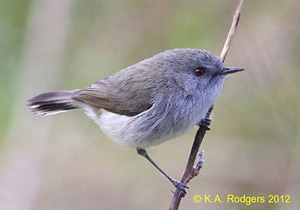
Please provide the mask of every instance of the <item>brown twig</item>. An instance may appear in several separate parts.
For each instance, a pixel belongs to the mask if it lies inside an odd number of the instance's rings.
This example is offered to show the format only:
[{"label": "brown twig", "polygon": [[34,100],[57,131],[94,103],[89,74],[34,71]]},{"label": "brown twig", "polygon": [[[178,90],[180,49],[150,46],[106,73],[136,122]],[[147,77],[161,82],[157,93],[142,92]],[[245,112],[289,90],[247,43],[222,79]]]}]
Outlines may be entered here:
[{"label": "brown twig", "polygon": [[238,0],[238,3],[235,12],[233,16],[232,24],[227,36],[226,40],[223,47],[220,57],[221,61],[224,62],[227,54],[229,50],[230,45],[233,37],[234,37],[235,32],[239,22],[240,17],[240,13],[243,5],[243,0]]},{"label": "brown twig", "polygon": [[[207,124],[201,124],[195,136],[192,148],[191,149],[190,155],[187,162],[185,170],[182,176],[181,181],[182,183],[186,184],[192,179],[196,176],[198,175],[199,171],[202,167],[203,159],[201,161],[201,157],[195,167],[194,166],[195,160],[201,144],[206,132],[209,128]],[[224,62],[230,46],[231,42],[236,30],[237,26],[239,22],[241,9],[243,5],[243,0],[238,0],[237,6],[235,12],[233,16],[232,24],[227,36],[227,38],[223,47],[223,49],[220,56],[221,61]],[[181,200],[184,196],[178,189],[174,193],[171,203],[169,207],[169,210],[177,210],[179,207]],[[206,115],[206,119],[209,119],[211,112],[214,108],[212,106]]]}]

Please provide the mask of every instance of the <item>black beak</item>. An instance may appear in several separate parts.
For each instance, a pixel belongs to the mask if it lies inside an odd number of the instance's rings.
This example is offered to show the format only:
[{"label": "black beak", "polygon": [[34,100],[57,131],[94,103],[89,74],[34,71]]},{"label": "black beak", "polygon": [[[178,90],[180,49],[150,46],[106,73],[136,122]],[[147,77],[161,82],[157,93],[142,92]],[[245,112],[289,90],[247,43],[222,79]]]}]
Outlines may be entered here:
[{"label": "black beak", "polygon": [[224,75],[231,74],[237,72],[243,71],[246,69],[239,67],[223,67],[223,69],[221,73],[219,74],[226,74]]}]

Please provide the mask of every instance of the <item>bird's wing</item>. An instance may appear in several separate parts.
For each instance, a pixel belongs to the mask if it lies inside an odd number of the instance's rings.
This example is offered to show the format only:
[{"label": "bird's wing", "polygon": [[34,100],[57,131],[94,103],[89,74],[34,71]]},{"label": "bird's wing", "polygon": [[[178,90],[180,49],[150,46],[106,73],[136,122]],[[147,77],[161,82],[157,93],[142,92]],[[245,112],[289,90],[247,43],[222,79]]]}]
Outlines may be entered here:
[{"label": "bird's wing", "polygon": [[124,81],[113,78],[105,78],[93,84],[89,87],[79,90],[72,98],[79,101],[97,108],[102,108],[106,110],[117,114],[129,116],[134,116],[139,114],[147,110],[152,106],[151,102],[151,98],[150,94],[144,93],[141,87],[143,87],[143,81],[134,79],[131,81],[125,81],[128,83],[124,84]]}]

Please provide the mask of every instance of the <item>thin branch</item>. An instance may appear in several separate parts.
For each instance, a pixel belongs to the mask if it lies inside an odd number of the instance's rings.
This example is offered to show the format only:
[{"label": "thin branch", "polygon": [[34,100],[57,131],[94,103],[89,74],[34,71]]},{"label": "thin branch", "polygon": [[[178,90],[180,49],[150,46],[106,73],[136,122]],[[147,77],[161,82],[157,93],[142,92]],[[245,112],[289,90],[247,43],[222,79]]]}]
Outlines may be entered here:
[{"label": "thin branch", "polygon": [[[202,125],[200,125],[195,136],[193,144],[187,163],[186,167],[181,179],[181,182],[186,184],[187,183],[193,178],[198,175],[199,171],[203,164],[199,164],[194,170],[194,165],[196,157],[198,153],[200,146],[205,135],[207,130],[209,130],[208,126]],[[174,194],[170,205],[169,210],[177,210],[181,201],[181,199],[185,196],[178,190],[176,190]],[[206,117],[210,116],[210,114],[213,109],[213,107],[211,107],[206,116]],[[200,161],[203,163],[203,160]]]},{"label": "thin branch", "polygon": [[[191,149],[190,155],[187,162],[185,170],[182,176],[181,181],[182,183],[186,184],[197,175],[202,167],[203,159],[199,158],[200,159],[196,165],[197,166],[193,167],[195,162],[198,151],[205,135],[207,130],[209,130],[208,124],[204,124],[202,123],[199,127],[199,128],[195,136],[193,145]],[[235,12],[233,16],[232,24],[227,36],[223,49],[220,56],[221,61],[224,62],[230,46],[232,39],[234,35],[239,22],[241,9],[243,5],[243,0],[238,0],[237,6]],[[171,203],[169,207],[169,210],[178,210],[181,200],[184,196],[180,191],[176,189],[173,196]],[[212,106],[206,115],[206,119],[209,119],[212,109],[213,111],[213,106]]]},{"label": "thin branch", "polygon": [[224,63],[226,56],[229,50],[229,49],[232,39],[233,38],[237,27],[240,19],[240,15],[243,4],[243,0],[238,0],[238,3],[235,12],[233,16],[232,24],[227,36],[227,38],[224,44],[220,57],[221,61]]}]

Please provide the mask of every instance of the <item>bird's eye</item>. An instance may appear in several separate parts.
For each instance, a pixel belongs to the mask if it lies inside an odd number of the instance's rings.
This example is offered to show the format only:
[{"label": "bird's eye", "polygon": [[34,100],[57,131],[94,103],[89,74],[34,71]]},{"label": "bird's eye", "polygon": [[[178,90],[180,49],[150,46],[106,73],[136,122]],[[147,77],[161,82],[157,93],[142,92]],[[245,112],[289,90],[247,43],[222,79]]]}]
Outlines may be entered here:
[{"label": "bird's eye", "polygon": [[205,68],[201,67],[197,68],[194,70],[195,75],[198,76],[203,76],[204,75],[206,71]]}]

